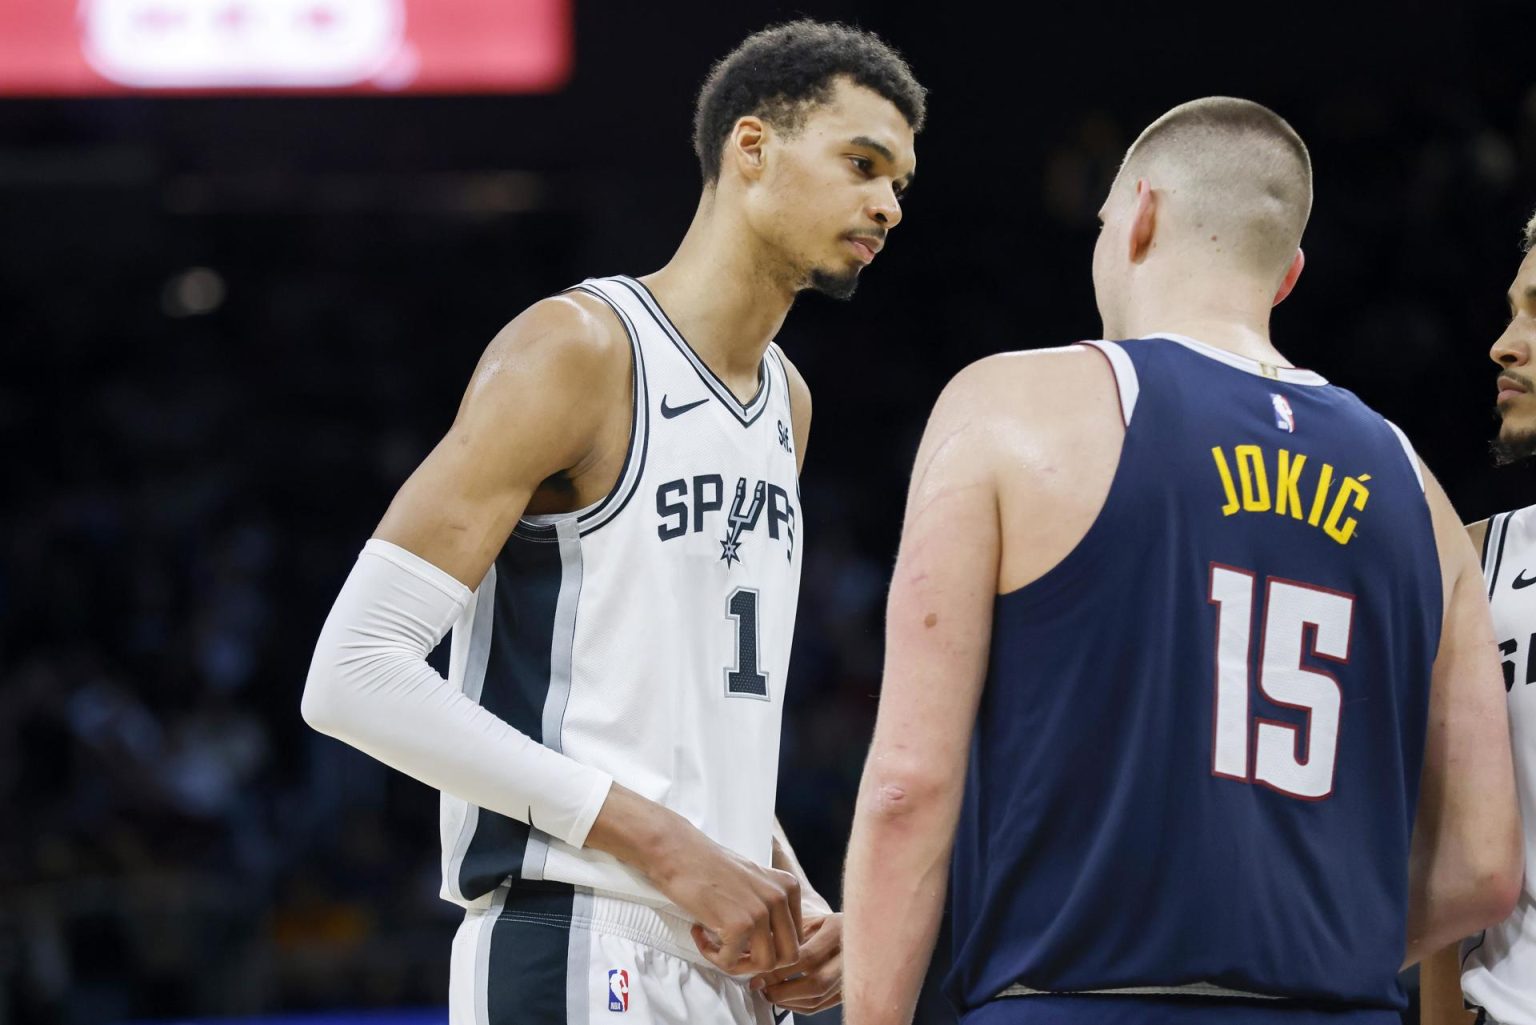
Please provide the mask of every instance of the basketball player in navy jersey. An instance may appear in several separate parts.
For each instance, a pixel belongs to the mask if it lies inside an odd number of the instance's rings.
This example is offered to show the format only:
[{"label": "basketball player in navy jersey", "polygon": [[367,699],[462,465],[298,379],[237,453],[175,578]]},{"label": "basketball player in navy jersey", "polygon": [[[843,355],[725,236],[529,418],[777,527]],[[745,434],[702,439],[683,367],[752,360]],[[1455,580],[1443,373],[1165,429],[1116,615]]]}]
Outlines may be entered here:
[{"label": "basketball player in navy jersey", "polygon": [[1270,342],[1269,309],[1295,286],[1312,191],[1309,155],[1295,131],[1271,111],[1245,100],[1212,97],[1175,108],[1150,126],[1130,149],[1103,208],[1093,274],[1106,341],[988,358],[958,375],[938,400],[918,455],[888,611],[887,661],[878,720],[858,802],[845,882],[845,1021],[850,1025],[908,1023],[950,881],[955,954],[945,989],[967,1023],[1336,1022],[1396,1024],[1405,999],[1396,979],[1401,965],[1508,913],[1519,885],[1519,834],[1503,695],[1476,555],[1445,496],[1399,431],[1349,393],[1288,362]]},{"label": "basketball player in navy jersey", "polygon": [[[1468,532],[1481,557],[1504,676],[1524,830],[1524,882],[1513,914],[1462,944],[1442,951],[1426,961],[1421,976],[1421,1021],[1426,1025],[1536,1025],[1536,735],[1536,657],[1536,592],[1528,589],[1536,579],[1536,506],[1528,506],[1468,525]],[[1534,215],[1523,231],[1525,256],[1508,292],[1511,320],[1488,354],[1500,370],[1496,386],[1500,430],[1493,446],[1496,462],[1505,465],[1536,457],[1536,380],[1531,365],[1536,353],[1536,219]]]},{"label": "basketball player in navy jersey", "polygon": [[[302,709],[309,724],[442,791],[443,895],[467,909],[452,950],[449,1012],[454,1025],[586,1025],[624,1012],[645,1023],[717,1022],[768,1025],[788,1009],[814,1013],[841,1000],[841,920],[807,884],[773,817],[780,723],[803,548],[797,479],[812,414],[807,386],[773,341],[798,293],[810,289],[846,299],[901,217],[900,197],[912,178],[925,95],[902,58],[871,33],[803,20],[756,34],[714,68],[699,97],[694,136],[705,185],[694,220],[671,263],[647,276],[591,279],[518,315],[487,347],[449,432],[400,490],[342,589],[317,644]],[[424,660],[451,627],[454,639],[447,681]]]}]

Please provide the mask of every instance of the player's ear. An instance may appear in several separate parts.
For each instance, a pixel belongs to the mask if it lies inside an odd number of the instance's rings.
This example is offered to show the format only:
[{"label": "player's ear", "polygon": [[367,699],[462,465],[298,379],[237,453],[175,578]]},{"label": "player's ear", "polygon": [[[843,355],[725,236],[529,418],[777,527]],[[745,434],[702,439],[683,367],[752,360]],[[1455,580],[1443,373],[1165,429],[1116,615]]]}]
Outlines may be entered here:
[{"label": "player's ear", "polygon": [[1298,247],[1294,258],[1276,294],[1272,305],[1277,306],[1291,293],[1304,268],[1305,259],[1303,250]]},{"label": "player's ear", "polygon": [[762,120],[754,116],[743,116],[736,121],[728,141],[726,156],[746,180],[755,180],[762,175],[766,162],[765,148],[770,131]]},{"label": "player's ear", "polygon": [[1141,178],[1136,181],[1136,195],[1130,222],[1130,229],[1128,235],[1129,257],[1132,263],[1139,263],[1150,250],[1156,227],[1157,201],[1155,192],[1147,179]]}]

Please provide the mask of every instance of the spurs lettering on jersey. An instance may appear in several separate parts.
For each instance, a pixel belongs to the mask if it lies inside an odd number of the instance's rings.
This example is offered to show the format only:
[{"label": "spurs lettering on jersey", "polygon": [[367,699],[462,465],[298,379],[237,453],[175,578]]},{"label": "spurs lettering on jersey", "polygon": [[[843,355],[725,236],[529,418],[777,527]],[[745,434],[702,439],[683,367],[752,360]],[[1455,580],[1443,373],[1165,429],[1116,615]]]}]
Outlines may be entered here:
[{"label": "spurs lettering on jersey", "polygon": [[720,559],[728,565],[742,560],[743,534],[755,531],[767,508],[767,541],[782,543],[786,560],[793,559],[796,512],[786,488],[763,480],[752,482],[751,500],[747,500],[749,481],[743,477],[737,478],[732,504],[723,519],[718,515],[723,509],[724,479],[717,473],[667,481],[656,488],[656,508],[660,521],[657,527],[658,536],[663,543],[693,533],[714,532],[719,534]]}]

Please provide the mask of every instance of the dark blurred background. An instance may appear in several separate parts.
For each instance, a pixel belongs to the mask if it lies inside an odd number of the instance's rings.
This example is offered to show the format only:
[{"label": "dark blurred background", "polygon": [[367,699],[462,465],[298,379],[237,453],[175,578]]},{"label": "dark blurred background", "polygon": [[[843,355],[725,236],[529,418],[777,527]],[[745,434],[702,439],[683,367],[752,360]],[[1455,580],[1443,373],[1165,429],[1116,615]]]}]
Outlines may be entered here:
[{"label": "dark blurred background", "polygon": [[[1253,97],[1287,116],[1311,146],[1318,182],[1304,279],[1273,325],[1282,351],[1356,392],[1406,429],[1468,520],[1536,500],[1530,471],[1489,468],[1493,371],[1484,354],[1505,323],[1521,228],[1536,205],[1536,68],[1529,0],[1438,5],[1008,4],[573,2],[575,71],[559,92],[524,96],[18,98],[0,101],[0,443],[0,1022],[66,1023],[443,1004],[455,907],[438,900],[437,794],[304,727],[297,708],[313,642],[336,591],[395,489],[446,428],[483,344],[521,308],[588,275],[648,272],[667,260],[693,212],[699,181],[689,142],[693,93],[710,63],[763,24],[802,14],[858,22],[901,47],[931,92],[930,128],[918,139],[920,174],[892,243],[849,304],[805,298],[780,338],[818,396],[803,486],[808,544],[780,780],[779,814],[817,886],[835,901],[855,787],[879,692],[882,608],[911,458],[929,405],[951,373],[983,354],[1098,335],[1089,271],[1097,205],[1122,152],[1143,125],[1174,103],[1215,92]],[[947,1020],[930,1000],[921,1021]]]}]

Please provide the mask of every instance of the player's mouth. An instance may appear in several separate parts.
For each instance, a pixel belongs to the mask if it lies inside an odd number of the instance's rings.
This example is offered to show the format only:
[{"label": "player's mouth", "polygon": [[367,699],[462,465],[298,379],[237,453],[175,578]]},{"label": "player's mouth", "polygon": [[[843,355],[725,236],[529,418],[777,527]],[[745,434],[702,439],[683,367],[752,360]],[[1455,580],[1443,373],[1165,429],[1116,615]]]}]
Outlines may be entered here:
[{"label": "player's mouth", "polygon": [[845,241],[860,261],[866,265],[872,262],[883,246],[883,239],[871,236],[861,235],[847,236]]},{"label": "player's mouth", "polygon": [[1530,392],[1530,383],[1513,375],[1506,374],[1499,377],[1497,383],[1498,392],[1495,404],[1502,404]]}]

